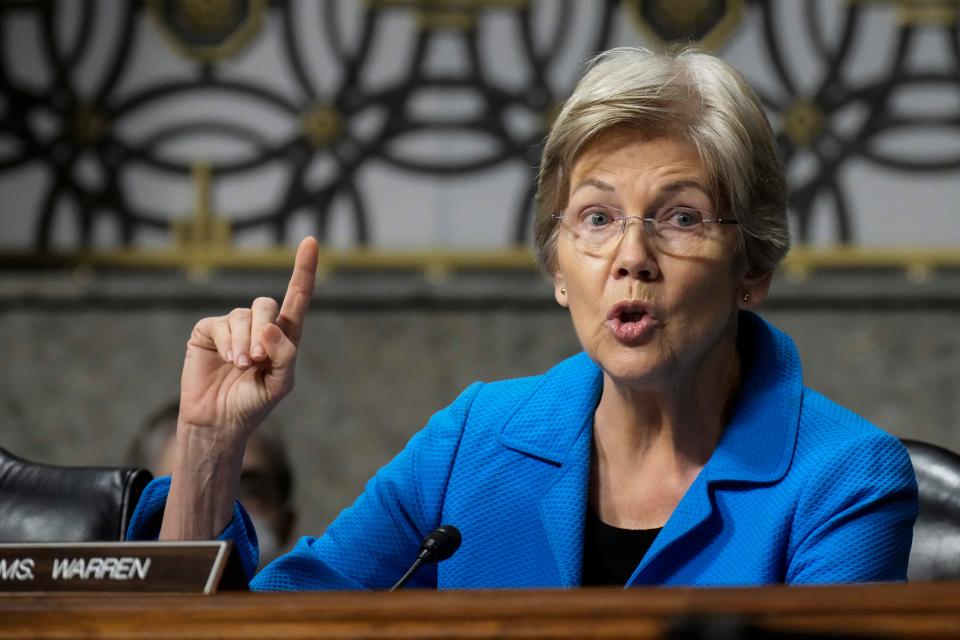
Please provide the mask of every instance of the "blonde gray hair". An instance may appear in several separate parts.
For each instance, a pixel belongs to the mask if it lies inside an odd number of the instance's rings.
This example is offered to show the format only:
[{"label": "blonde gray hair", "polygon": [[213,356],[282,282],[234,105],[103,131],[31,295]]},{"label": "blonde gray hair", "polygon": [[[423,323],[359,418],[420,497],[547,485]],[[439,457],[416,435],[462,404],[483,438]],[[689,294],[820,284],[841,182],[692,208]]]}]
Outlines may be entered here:
[{"label": "blonde gray hair", "polygon": [[786,208],[786,182],[772,132],[759,100],[742,76],[725,61],[687,46],[661,54],[638,48],[618,48],[601,53],[592,59],[570,98],[565,102],[547,137],[539,173],[534,226],[535,246],[538,265],[550,277],[555,269],[557,229],[553,215],[566,207],[571,169],[582,151],[602,134],[615,128],[631,128],[646,137],[673,137],[693,145],[710,177],[711,195],[719,214],[738,218],[739,246],[752,273],[772,272],[789,250],[790,242]]}]

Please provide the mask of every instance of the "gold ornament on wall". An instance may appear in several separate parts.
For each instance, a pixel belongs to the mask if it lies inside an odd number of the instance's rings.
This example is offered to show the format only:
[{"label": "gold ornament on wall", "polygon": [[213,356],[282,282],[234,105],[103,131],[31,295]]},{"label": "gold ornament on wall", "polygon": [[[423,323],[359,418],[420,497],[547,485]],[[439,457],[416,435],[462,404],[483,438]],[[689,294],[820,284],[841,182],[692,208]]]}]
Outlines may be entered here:
[{"label": "gold ornament on wall", "polygon": [[75,112],[71,125],[70,131],[72,139],[80,146],[92,146],[97,144],[101,140],[108,130],[108,123],[102,114],[88,107],[81,107]]},{"label": "gold ornament on wall", "polygon": [[799,147],[808,146],[817,139],[824,130],[825,122],[824,114],[814,103],[806,99],[801,98],[796,100],[783,111],[783,128],[786,135],[794,145]]},{"label": "gold ornament on wall", "polygon": [[938,26],[949,27],[960,23],[960,0],[849,0],[863,4],[882,5],[889,5],[895,9],[895,20],[897,24],[907,26]]},{"label": "gold ornament on wall", "polygon": [[639,30],[651,38],[661,49],[679,41],[694,41],[703,48],[713,50],[719,49],[741,23],[744,10],[744,0],[624,0],[624,5]]},{"label": "gold ornament on wall", "polygon": [[209,164],[201,161],[193,165],[193,178],[195,190],[195,209],[187,217],[174,221],[171,225],[171,231],[176,249],[183,250],[224,249],[231,245],[231,224],[229,220],[217,217],[213,209],[212,194],[212,172]]},{"label": "gold ornament on wall", "polygon": [[338,136],[342,129],[343,121],[340,112],[330,105],[322,104],[316,104],[303,113],[301,117],[301,124],[304,135],[315,149],[325,148]]},{"label": "gold ornament on wall", "polygon": [[229,0],[177,0],[176,5],[189,26],[196,31],[205,32],[214,32],[222,30],[232,21],[235,4]]},{"label": "gold ornament on wall", "polygon": [[389,9],[393,8],[408,9],[416,11],[417,24],[421,30],[469,30],[476,26],[477,14],[485,10],[508,9],[527,9],[530,0],[366,0],[372,9]]},{"label": "gold ornament on wall", "polygon": [[218,62],[230,58],[248,45],[262,30],[267,0],[149,0],[149,11],[160,34],[174,50],[188,58],[204,63]]}]

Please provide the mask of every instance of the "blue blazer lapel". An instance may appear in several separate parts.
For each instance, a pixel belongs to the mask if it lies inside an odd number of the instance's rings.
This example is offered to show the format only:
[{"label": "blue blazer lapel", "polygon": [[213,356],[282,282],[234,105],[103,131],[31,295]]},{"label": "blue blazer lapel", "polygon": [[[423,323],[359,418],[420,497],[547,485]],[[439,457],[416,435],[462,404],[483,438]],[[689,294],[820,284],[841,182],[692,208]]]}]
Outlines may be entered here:
[{"label": "blue blazer lapel", "polygon": [[752,313],[741,313],[738,350],[741,356],[744,375],[739,396],[729,423],[704,471],[709,482],[740,481],[760,483],[777,481],[785,475],[790,466],[795,448],[802,405],[803,389],[802,371],[797,351],[791,339]]},{"label": "blue blazer lapel", "polygon": [[583,429],[568,458],[557,472],[557,479],[539,502],[540,516],[553,558],[561,580],[561,586],[567,588],[579,586],[581,577],[584,531],[589,484],[590,452],[592,429]]},{"label": "blue blazer lapel", "polygon": [[713,508],[710,498],[708,484],[703,473],[700,473],[679,503],[628,581],[626,586],[633,584],[644,584],[645,570],[661,553],[677,540],[691,532],[706,520],[711,515]]},{"label": "blue blazer lapel", "polygon": [[602,390],[602,375],[600,369],[583,353],[562,362],[545,374],[541,383],[526,399],[518,404],[518,409],[505,424],[498,438],[502,445],[519,452],[543,460],[546,472],[555,474],[555,479],[539,502],[539,512],[545,535],[563,587],[579,586],[583,551],[583,531],[588,489],[593,417]]},{"label": "blue blazer lapel", "polygon": [[740,319],[738,350],[743,362],[744,377],[739,396],[730,421],[710,459],[682,499],[627,584],[642,584],[652,577],[647,570],[672,543],[696,529],[713,514],[712,493],[725,484],[760,484],[776,482],[783,478],[790,466],[795,448],[803,395],[802,374],[798,355],[791,339],[752,313],[742,313]]}]

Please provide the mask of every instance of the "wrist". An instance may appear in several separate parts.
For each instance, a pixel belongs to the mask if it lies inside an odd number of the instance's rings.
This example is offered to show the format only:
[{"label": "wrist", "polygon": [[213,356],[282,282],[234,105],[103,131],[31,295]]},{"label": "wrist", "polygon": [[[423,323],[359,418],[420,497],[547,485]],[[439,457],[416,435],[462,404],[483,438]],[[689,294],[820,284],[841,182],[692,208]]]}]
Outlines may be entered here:
[{"label": "wrist", "polygon": [[241,460],[247,441],[247,435],[232,429],[196,425],[180,419],[177,424],[176,437],[177,458],[192,459],[200,459],[225,463],[231,460]]},{"label": "wrist", "polygon": [[177,431],[177,444],[172,473],[172,479],[160,539],[192,540],[215,538],[232,519],[235,500],[238,496],[243,457],[246,439],[223,433],[224,430],[179,423]]}]

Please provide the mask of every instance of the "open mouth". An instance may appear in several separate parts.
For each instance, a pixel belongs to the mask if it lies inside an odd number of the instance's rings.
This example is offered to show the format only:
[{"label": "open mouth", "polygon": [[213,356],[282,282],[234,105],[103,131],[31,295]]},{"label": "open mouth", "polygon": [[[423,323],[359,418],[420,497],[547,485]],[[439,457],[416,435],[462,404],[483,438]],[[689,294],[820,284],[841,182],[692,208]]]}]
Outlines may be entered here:
[{"label": "open mouth", "polygon": [[617,320],[624,323],[641,321],[645,317],[652,315],[652,307],[648,303],[635,300],[627,300],[616,303],[610,310],[608,314],[608,320]]},{"label": "open mouth", "polygon": [[617,340],[626,344],[635,344],[645,341],[652,333],[658,325],[651,306],[647,303],[639,301],[622,301],[613,306],[608,313],[606,325]]}]

